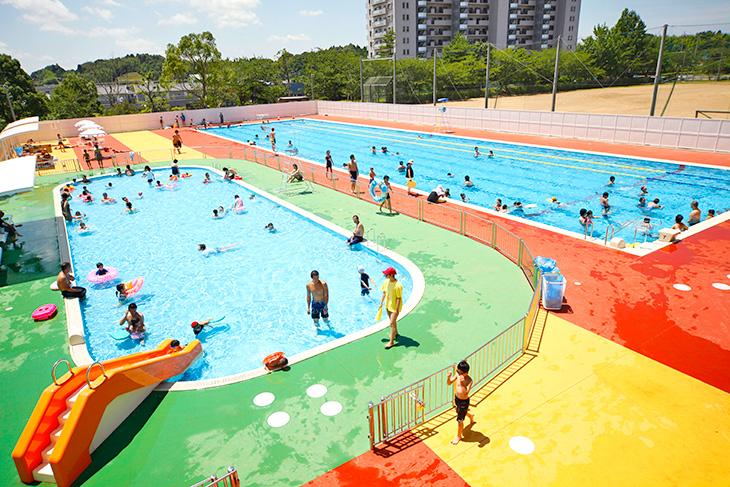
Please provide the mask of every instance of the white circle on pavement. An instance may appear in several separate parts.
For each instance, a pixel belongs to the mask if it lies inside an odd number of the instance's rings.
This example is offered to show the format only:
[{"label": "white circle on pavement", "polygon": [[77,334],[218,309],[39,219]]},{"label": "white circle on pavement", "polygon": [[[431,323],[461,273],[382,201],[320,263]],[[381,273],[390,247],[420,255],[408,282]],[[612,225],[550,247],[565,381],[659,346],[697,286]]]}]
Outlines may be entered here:
[{"label": "white circle on pavement", "polygon": [[730,290],[730,285],[728,285],[724,283],[713,283],[712,286],[720,290]]},{"label": "white circle on pavement", "polygon": [[320,409],[321,413],[327,416],[334,416],[340,413],[342,409],[342,405],[336,401],[330,401],[323,404]]},{"label": "white circle on pavement", "polygon": [[579,286],[581,285],[581,282],[575,282],[574,285]]},{"label": "white circle on pavement", "polygon": [[253,403],[257,406],[267,406],[273,403],[275,399],[275,394],[268,392],[264,392],[259,394],[253,399]]},{"label": "white circle on pavement", "polygon": [[317,398],[321,397],[325,395],[327,391],[327,387],[321,384],[317,384],[309,387],[306,392],[309,397],[313,398]]},{"label": "white circle on pavement", "polygon": [[692,288],[689,286],[685,284],[674,284],[673,287],[678,290],[683,291],[690,291]]},{"label": "white circle on pavement", "polygon": [[528,438],[521,436],[514,436],[509,441],[509,446],[516,452],[523,455],[527,455],[533,453],[535,449],[534,443]]},{"label": "white circle on pavement", "polygon": [[288,423],[290,419],[290,415],[288,413],[281,411],[271,414],[267,419],[268,425],[274,428],[282,427]]}]

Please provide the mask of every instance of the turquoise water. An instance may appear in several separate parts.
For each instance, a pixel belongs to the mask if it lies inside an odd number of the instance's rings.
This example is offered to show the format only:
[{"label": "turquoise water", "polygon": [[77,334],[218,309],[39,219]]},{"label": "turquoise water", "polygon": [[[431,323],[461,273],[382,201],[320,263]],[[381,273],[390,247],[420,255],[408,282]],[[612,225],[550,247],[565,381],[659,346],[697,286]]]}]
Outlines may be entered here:
[{"label": "turquoise water", "polygon": [[[176,190],[151,189],[140,173],[133,177],[100,177],[87,186],[96,199],[89,205],[74,197],[71,210],[85,213],[91,233],[79,233],[77,224],[66,224],[77,282],[89,291],[81,307],[89,352],[94,359],[103,360],[155,347],[164,339],[173,338],[184,344],[195,338],[189,323],[210,317],[215,319],[226,316],[216,327],[199,334],[206,354],[184,375],[182,381],[219,378],[259,368],[265,355],[282,350],[290,357],[373,325],[381,294],[376,288],[369,297],[361,297],[357,267],[361,264],[379,285],[383,283],[382,270],[394,266],[404,287],[404,301],[412,293],[412,279],[400,265],[361,246],[347,247],[344,237],[234,183],[224,183],[214,174],[212,184],[201,184],[205,170],[186,168],[194,176],[180,181]],[[145,282],[135,301],[144,317],[149,336],[144,345],[130,339],[116,342],[108,334],[118,329],[127,306],[118,307],[114,285],[144,275]],[[320,322],[320,333],[315,333],[312,320],[306,313],[305,286],[313,269],[317,269],[330,290],[330,328]],[[98,261],[119,270],[118,279],[106,284],[90,284],[85,277]],[[240,214],[230,211],[221,219],[212,219],[213,208],[231,206],[237,193],[243,198],[248,212]],[[197,249],[200,242],[215,248],[240,243],[240,248],[204,258]],[[126,195],[138,211],[133,214],[124,214],[121,198]],[[100,204],[104,191],[117,200],[117,204]],[[270,221],[278,229],[275,234],[263,229]],[[157,179],[165,181],[170,172],[159,170]],[[103,189],[111,181],[113,190]]]},{"label": "turquoise water", "polygon": [[[356,155],[361,175],[366,175],[372,166],[380,179],[386,173],[394,183],[405,184],[405,175],[397,171],[398,163],[414,159],[415,180],[419,189],[429,192],[439,184],[450,189],[452,198],[459,200],[462,192],[475,205],[491,209],[498,197],[510,207],[517,201],[529,206],[521,211],[512,209],[512,215],[582,234],[585,230],[578,221],[580,208],[594,212],[594,235],[603,237],[610,223],[620,230],[617,234],[631,241],[638,225],[647,217],[652,218],[653,234],[659,228],[672,225],[677,214],[688,218],[691,201],[697,200],[704,220],[709,208],[719,213],[730,209],[730,178],[726,170],[553,149],[492,142],[457,137],[311,120],[278,121],[262,127],[258,124],[208,129],[208,133],[240,141],[257,140],[258,145],[270,147],[264,136],[273,126],[276,130],[278,150],[284,150],[289,140],[299,149],[299,157],[323,164],[326,150],[330,150],[336,167],[342,167],[352,153]],[[659,198],[664,208],[648,211],[637,206],[641,186],[647,186],[646,202]],[[610,213],[603,217],[599,200],[603,192],[609,192]],[[475,186],[466,188],[464,181],[467,174]],[[615,184],[608,186],[610,176],[616,176]],[[561,205],[547,202],[555,196]],[[379,151],[384,145],[389,149],[387,155]],[[483,155],[474,157],[475,145]],[[495,157],[486,156],[490,149]],[[373,145],[378,153],[370,152]]]}]

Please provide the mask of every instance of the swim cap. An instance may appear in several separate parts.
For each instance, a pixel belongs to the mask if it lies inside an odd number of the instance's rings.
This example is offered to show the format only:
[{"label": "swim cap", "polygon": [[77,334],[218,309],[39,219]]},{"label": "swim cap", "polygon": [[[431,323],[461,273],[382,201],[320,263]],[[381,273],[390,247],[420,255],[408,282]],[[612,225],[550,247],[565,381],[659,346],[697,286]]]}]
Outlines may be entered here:
[{"label": "swim cap", "polygon": [[195,321],[193,323],[192,321],[191,327],[193,328],[199,324],[197,323],[199,322]]},{"label": "swim cap", "polygon": [[359,266],[357,269],[359,273],[364,273],[365,271],[365,270],[364,266]]},{"label": "swim cap", "polygon": [[641,190],[645,190],[648,188],[646,186],[642,186],[641,189]]},{"label": "swim cap", "polygon": [[411,158],[408,162],[409,164],[413,164],[414,162],[413,158],[412,160]]}]

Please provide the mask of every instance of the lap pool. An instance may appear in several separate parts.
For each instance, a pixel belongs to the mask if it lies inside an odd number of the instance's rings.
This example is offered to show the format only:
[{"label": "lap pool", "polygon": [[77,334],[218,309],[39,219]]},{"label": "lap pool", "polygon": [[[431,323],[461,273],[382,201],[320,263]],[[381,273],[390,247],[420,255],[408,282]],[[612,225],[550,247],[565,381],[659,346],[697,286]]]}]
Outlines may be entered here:
[{"label": "lap pool", "polygon": [[[251,187],[220,181],[220,176],[208,169],[214,182],[202,185],[205,168],[184,168],[193,176],[179,181],[174,191],[150,188],[140,172],[133,177],[97,177],[86,187],[94,194],[94,203],[83,203],[74,196],[71,210],[86,213],[85,222],[93,231],[81,234],[76,223],[67,223],[67,232],[77,284],[87,288],[87,299],[80,304],[87,349],[94,360],[105,360],[154,347],[167,338],[177,338],[183,345],[194,339],[191,322],[211,317],[225,319],[199,334],[206,354],[181,377],[184,382],[237,376],[262,367],[262,359],[271,353],[284,350],[288,357],[319,352],[373,332],[381,293],[377,287],[365,298],[360,293],[358,266],[362,265],[379,286],[383,281],[382,270],[393,266],[403,284],[405,309],[421,297],[414,295],[414,275],[423,282],[419,271],[409,261],[392,253],[387,257],[361,245],[350,248],[337,228],[299,212]],[[118,306],[114,285],[144,275],[144,285],[134,299],[145,318],[148,336],[144,346],[130,339],[116,341],[109,334],[117,330],[127,306]],[[313,269],[317,269],[330,288],[330,328],[320,323],[320,332],[316,334],[312,320],[306,313],[305,286]],[[105,284],[92,284],[85,278],[98,262],[119,270],[118,278]],[[236,193],[243,198],[248,212],[240,214],[229,211],[222,219],[212,219],[213,208],[232,206]],[[241,243],[240,248],[205,257],[196,249],[201,242],[212,248]],[[130,215],[123,211],[125,195],[138,211]],[[115,204],[101,204],[102,192],[118,200]],[[157,179],[167,181],[169,170],[156,170]],[[272,234],[264,228],[270,221],[278,231]]]},{"label": "lap pool", "polygon": [[[352,153],[356,156],[361,174],[366,177],[371,166],[379,178],[388,174],[392,182],[405,185],[405,175],[397,170],[400,161],[414,160],[415,179],[419,189],[429,192],[438,184],[450,189],[452,198],[458,201],[463,192],[470,204],[491,209],[498,197],[510,207],[511,215],[583,235],[585,230],[577,218],[582,207],[595,213],[593,235],[603,237],[611,224],[617,231],[616,235],[631,241],[644,218],[651,218],[653,236],[659,228],[671,227],[677,214],[683,214],[686,223],[692,201],[698,201],[703,221],[711,208],[719,214],[730,209],[730,173],[723,169],[544,147],[512,144],[486,140],[308,119],[261,124],[206,129],[208,133],[244,143],[255,139],[258,146],[271,147],[265,136],[272,128],[276,129],[277,150],[284,151],[289,141],[299,149],[298,157],[323,164],[326,150],[330,150],[336,167],[342,167]],[[646,203],[658,197],[663,208],[648,211],[637,206],[642,185],[647,187]],[[608,191],[611,212],[603,217],[599,198]],[[517,200],[527,207],[520,211],[511,207]],[[471,188],[464,185],[465,175],[475,184]],[[615,184],[608,185],[610,176],[615,176]],[[554,196],[561,204],[547,202]],[[475,145],[482,155],[475,157]],[[487,157],[490,150],[494,152],[494,157]],[[388,154],[380,152],[385,145]]]}]

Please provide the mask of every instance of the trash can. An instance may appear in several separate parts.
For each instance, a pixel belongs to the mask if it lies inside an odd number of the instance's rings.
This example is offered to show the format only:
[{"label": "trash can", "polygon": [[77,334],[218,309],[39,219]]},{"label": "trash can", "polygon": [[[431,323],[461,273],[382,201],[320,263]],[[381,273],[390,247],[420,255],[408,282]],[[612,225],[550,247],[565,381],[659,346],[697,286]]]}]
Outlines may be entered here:
[{"label": "trash can", "polygon": [[548,310],[560,310],[562,307],[564,295],[567,283],[566,279],[561,274],[555,273],[544,273],[542,277],[542,297],[543,307]]}]

